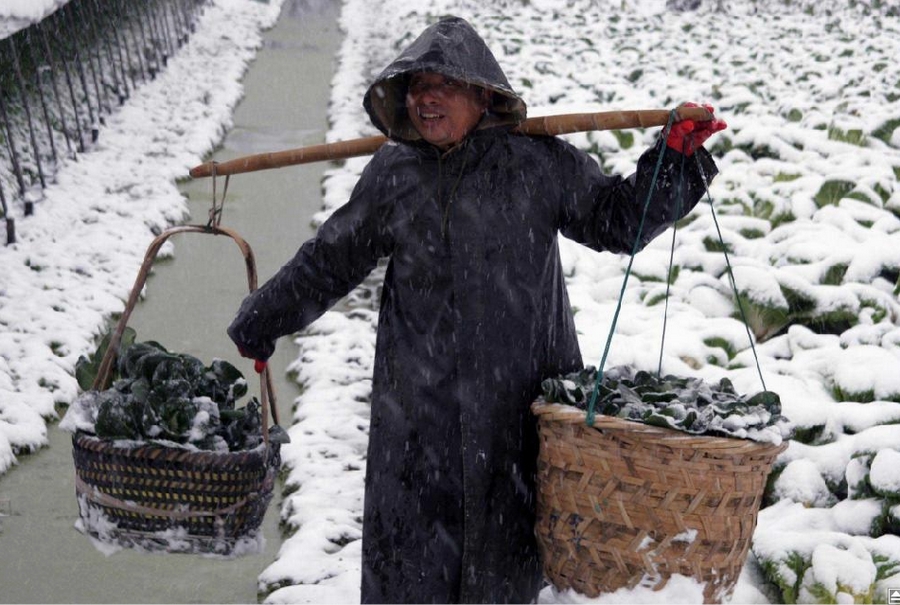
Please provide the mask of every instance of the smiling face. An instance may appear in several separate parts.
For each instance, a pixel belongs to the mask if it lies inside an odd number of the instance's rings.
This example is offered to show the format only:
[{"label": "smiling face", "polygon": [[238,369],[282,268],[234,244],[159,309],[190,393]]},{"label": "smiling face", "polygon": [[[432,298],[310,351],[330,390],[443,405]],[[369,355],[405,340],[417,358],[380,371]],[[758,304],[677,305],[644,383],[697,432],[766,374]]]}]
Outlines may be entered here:
[{"label": "smiling face", "polygon": [[419,134],[428,142],[442,149],[447,149],[459,143],[480,120],[487,106],[488,93],[482,89],[437,73],[424,72],[412,75],[406,98],[406,106],[411,122]]}]

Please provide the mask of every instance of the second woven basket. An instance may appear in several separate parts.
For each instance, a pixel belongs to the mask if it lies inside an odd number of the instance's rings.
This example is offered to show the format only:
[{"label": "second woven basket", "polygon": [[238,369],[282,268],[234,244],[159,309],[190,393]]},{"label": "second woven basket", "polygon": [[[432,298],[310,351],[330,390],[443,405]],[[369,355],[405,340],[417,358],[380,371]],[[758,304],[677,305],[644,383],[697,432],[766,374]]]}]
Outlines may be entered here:
[{"label": "second woven basket", "polygon": [[538,472],[537,533],[547,578],[560,590],[571,589],[590,597],[643,584],[660,590],[675,573],[691,577],[704,585],[704,602],[717,603],[732,593],[749,549],[768,474],[777,455],[788,446],[732,438],[695,436],[682,432],[599,415],[591,427],[585,424],[585,412],[572,406],[535,402],[531,409],[537,415],[540,438]]}]

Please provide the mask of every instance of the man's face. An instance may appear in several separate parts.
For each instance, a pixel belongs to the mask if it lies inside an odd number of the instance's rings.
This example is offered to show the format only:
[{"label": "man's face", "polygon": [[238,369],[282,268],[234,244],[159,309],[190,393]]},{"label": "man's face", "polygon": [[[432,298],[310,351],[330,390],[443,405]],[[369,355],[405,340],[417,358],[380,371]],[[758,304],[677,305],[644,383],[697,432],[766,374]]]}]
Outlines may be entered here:
[{"label": "man's face", "polygon": [[409,116],[414,127],[426,141],[442,149],[447,149],[460,142],[480,120],[487,105],[485,90],[439,74],[425,72],[412,75],[406,98],[406,104]]}]

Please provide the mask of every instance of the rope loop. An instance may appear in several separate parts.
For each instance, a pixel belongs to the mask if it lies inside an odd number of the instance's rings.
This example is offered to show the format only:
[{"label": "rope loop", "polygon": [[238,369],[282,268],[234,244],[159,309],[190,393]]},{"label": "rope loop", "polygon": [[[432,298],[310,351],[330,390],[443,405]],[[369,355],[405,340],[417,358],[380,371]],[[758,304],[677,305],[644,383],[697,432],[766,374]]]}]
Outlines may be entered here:
[{"label": "rope loop", "polygon": [[[639,247],[646,217],[649,207],[658,179],[665,151],[664,147],[658,156],[647,197],[645,201],[635,240],[626,270],[613,319],[599,366],[597,370],[597,375],[586,415],[586,424],[592,427],[596,414],[595,409],[603,374],[603,369],[605,365],[621,309],[628,281],[632,268],[635,256]],[[663,143],[667,139],[677,114],[677,110],[673,108],[670,112],[668,119],[661,136]]]},{"label": "rope loop", "polygon": [[[657,370],[657,377],[662,378],[662,370],[663,356],[667,326],[669,302],[672,282],[674,281],[674,255],[676,242],[677,228],[677,221],[673,225],[671,247],[670,245],[669,265],[667,273],[666,288],[660,349]],[[683,188],[679,186],[676,198],[676,211],[675,216],[681,216],[683,209]],[[679,185],[684,184],[684,173],[686,158],[682,153],[679,170]]]},{"label": "rope loop", "polygon": [[698,159],[697,161],[697,167],[705,186],[706,197],[710,207],[710,211],[723,252],[730,284],[735,298],[738,309],[746,331],[749,343],[754,359],[758,375],[764,392],[768,392],[760,365],[754,341],[749,325],[745,309],[734,278],[733,269],[730,259],[715,212],[712,198],[709,192],[707,178]]},{"label": "rope loop", "polygon": [[212,201],[208,216],[207,228],[214,229],[220,226],[225,199],[227,195],[230,174],[225,176],[225,181],[223,190],[221,200],[218,199],[216,190],[217,180],[216,175],[217,162],[213,161],[210,163],[212,186]]},{"label": "rope loop", "polygon": [[[603,377],[603,373],[623,302],[628,280],[631,273],[635,255],[638,251],[647,213],[658,179],[665,150],[664,146],[656,162],[648,194],[643,209],[635,240],[625,274],[610,329],[597,371],[596,379],[586,414],[586,425],[593,426],[596,415],[596,405]],[[715,213],[707,177],[698,158],[694,154],[694,159],[703,184],[719,240],[722,245],[729,279],[741,317],[746,330],[763,391],[768,393],[744,307],[737,288],[731,263]],[[674,264],[674,253],[677,229],[673,226],[673,232],[668,269],[662,334],[657,374],[661,376],[663,353],[667,323],[668,307]],[[676,199],[676,216],[680,216],[683,209],[683,190],[686,156],[682,155],[679,173],[678,193]],[[672,109],[661,136],[662,142],[667,139],[677,115],[677,109]]]}]

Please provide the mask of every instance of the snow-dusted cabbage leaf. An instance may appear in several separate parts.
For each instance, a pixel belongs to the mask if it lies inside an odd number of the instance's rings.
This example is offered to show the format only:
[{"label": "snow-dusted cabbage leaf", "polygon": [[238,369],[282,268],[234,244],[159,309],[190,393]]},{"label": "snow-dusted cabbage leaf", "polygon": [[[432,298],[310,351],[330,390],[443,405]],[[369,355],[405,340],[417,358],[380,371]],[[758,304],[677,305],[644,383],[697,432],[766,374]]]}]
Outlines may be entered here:
[{"label": "snow-dusted cabbage leaf", "polygon": [[[697,435],[726,436],[778,442],[790,435],[789,421],[781,414],[781,403],[778,395],[770,391],[762,391],[752,396],[739,395],[730,380],[724,378],[714,385],[697,378],[658,375],[645,371],[638,371],[629,366],[619,366],[604,372],[598,391],[594,409],[595,413],[678,430]],[[584,410],[588,409],[597,382],[597,369],[590,367],[561,377],[545,379],[542,384],[543,397],[546,402],[569,404]]]},{"label": "snow-dusted cabbage leaf", "polygon": [[168,352],[161,344],[151,341],[135,343],[132,330],[120,345],[110,387],[100,392],[90,390],[109,340],[104,339],[94,358],[81,357],[75,371],[83,380],[78,381],[84,390],[83,400],[93,408],[94,432],[99,437],[115,439],[142,440],[156,439],[191,445],[202,449],[235,451],[255,448],[262,440],[261,405],[255,397],[239,409],[235,403],[248,392],[248,386],[241,372],[227,361],[216,359],[208,366],[192,355]]}]

